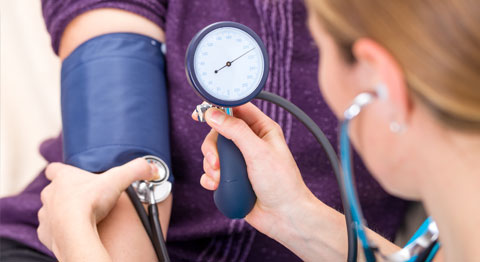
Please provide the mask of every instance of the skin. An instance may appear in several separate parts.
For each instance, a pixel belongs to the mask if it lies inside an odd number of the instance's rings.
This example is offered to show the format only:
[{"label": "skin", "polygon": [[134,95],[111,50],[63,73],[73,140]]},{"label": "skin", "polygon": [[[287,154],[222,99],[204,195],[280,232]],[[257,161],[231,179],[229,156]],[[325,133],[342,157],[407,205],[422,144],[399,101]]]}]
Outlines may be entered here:
[{"label": "skin", "polygon": [[60,261],[108,261],[112,260],[107,249],[107,245],[103,246],[98,224],[104,221],[115,206],[124,190],[133,182],[137,180],[151,180],[158,176],[156,168],[152,167],[143,159],[137,159],[120,167],[112,169],[100,175],[96,175],[77,168],[59,163],[51,163],[46,170],[46,176],[51,182],[41,193],[42,206],[38,213],[40,224],[37,231],[40,241],[53,252]]},{"label": "skin", "polygon": [[[53,183],[42,191],[51,190],[55,192],[55,197],[68,203],[63,209],[55,208],[45,208],[52,205],[53,198],[45,198],[43,202],[44,206],[39,212],[40,226],[38,230],[41,241],[54,252],[61,261],[157,261],[156,255],[149,239],[126,193],[115,195],[116,199],[105,203],[103,197],[87,203],[91,205],[81,210],[77,207],[82,202],[68,197],[72,194],[78,195],[78,199],[89,199],[90,192],[76,184],[78,170],[68,172],[72,168],[55,163],[55,168],[47,168],[47,174]],[[151,37],[161,42],[165,41],[164,33],[160,27],[144,17],[129,12],[116,9],[98,9],[80,14],[68,24],[62,36],[59,51],[59,57],[63,60],[79,45],[89,39],[103,34],[117,32],[129,32],[141,34]],[[172,202],[171,194],[167,199],[158,205],[160,219],[164,236],[166,236],[170,217]],[[90,213],[104,212],[105,216],[92,222]],[[57,179],[70,180],[69,183],[61,183],[69,190],[63,190],[58,186]],[[95,190],[102,192],[104,184],[99,183]],[[56,247],[50,243],[64,243],[69,245]],[[125,172],[131,172],[128,167],[116,169]],[[54,226],[44,226],[52,221],[57,221]],[[71,222],[83,216],[83,220],[76,223]],[[89,178],[96,177],[89,173],[83,172]],[[116,189],[122,192],[126,187]],[[122,172],[114,171],[121,177]],[[117,181],[118,177],[110,180]]]},{"label": "skin", "polygon": [[[353,121],[350,131],[352,142],[374,176],[388,192],[400,197],[422,201],[439,226],[442,246],[434,261],[470,261],[477,256],[476,243],[480,243],[478,223],[480,216],[479,198],[480,174],[476,172],[480,155],[480,136],[476,133],[467,133],[447,127],[433,117],[430,111],[417,100],[409,96],[404,74],[394,57],[379,44],[369,38],[361,38],[354,43],[353,51],[356,61],[350,65],[343,59],[334,40],[322,27],[321,23],[312,12],[309,17],[309,26],[316,43],[322,51],[319,68],[319,80],[323,95],[334,113],[340,118],[355,96],[362,92],[373,91],[382,82],[389,96],[370,105]],[[246,219],[252,226],[286,246],[305,261],[345,261],[347,246],[343,216],[316,199],[303,183],[297,167],[288,149],[279,126],[251,104],[247,104],[234,109],[234,118],[216,109],[209,109],[206,113],[206,121],[212,128],[202,146],[205,173],[200,180],[201,185],[208,190],[215,190],[218,186],[220,175],[216,140],[219,133],[232,140],[242,152],[246,162],[250,181],[257,196],[257,203]],[[369,230],[368,235],[380,248],[385,255],[400,249]],[[389,125],[394,121],[405,127],[405,131],[400,133],[390,132]],[[197,120],[195,112],[192,117]]]}]

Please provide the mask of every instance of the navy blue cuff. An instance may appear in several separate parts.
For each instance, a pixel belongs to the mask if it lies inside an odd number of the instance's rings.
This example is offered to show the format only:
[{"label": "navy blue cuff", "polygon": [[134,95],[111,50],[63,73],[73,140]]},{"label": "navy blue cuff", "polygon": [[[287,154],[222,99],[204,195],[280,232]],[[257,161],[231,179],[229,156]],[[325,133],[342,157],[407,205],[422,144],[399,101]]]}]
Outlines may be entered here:
[{"label": "navy blue cuff", "polygon": [[167,91],[165,72],[165,57],[161,50],[161,43],[149,37],[131,33],[114,33],[96,37],[87,41],[74,50],[63,62],[61,74],[61,102],[63,129],[63,149],[65,162],[91,172],[101,172],[145,155],[154,155],[165,161],[172,175],[169,136],[169,121]]}]

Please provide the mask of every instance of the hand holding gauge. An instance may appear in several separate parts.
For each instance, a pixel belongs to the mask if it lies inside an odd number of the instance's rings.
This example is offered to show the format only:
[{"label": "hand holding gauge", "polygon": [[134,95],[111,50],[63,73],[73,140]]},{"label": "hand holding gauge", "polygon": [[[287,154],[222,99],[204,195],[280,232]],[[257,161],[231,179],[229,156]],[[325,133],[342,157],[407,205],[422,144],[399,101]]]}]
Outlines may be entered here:
[{"label": "hand holding gauge", "polygon": [[[228,114],[232,114],[232,107],[244,104],[255,98],[262,89],[266,82],[268,74],[268,56],[264,45],[259,37],[249,28],[241,24],[233,22],[219,22],[208,26],[195,35],[188,47],[186,55],[186,71],[189,82],[200,97],[210,104],[196,106],[199,114],[199,120],[203,120],[203,113],[210,107],[215,106],[225,110]],[[254,206],[256,198],[248,177],[245,161],[240,151],[231,140],[219,135],[217,142],[219,156],[221,177],[219,186],[214,195],[214,200],[217,207],[223,214],[230,218],[244,218]]]}]

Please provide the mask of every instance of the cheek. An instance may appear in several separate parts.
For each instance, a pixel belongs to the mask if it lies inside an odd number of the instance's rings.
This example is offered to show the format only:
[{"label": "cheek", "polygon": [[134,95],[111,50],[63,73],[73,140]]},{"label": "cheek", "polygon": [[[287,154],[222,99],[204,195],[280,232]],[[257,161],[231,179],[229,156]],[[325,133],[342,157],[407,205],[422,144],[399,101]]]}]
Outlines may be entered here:
[{"label": "cheek", "polygon": [[352,96],[347,80],[349,73],[346,67],[336,55],[334,51],[326,47],[325,47],[320,55],[319,74],[319,79],[322,95],[329,106],[338,118],[342,118],[343,112],[351,102]]},{"label": "cheek", "polygon": [[383,125],[379,125],[378,122],[364,114],[360,114],[352,124],[350,131],[351,141],[355,148],[359,153],[368,169],[376,180],[381,184],[384,189],[390,193],[394,193],[395,190],[393,186],[396,184],[394,180],[397,175],[390,162],[393,156],[390,145],[391,145],[388,131],[383,128]]},{"label": "cheek", "polygon": [[385,130],[384,126],[368,115],[361,113],[353,123],[350,131],[352,143],[362,156],[363,160],[368,168],[377,180],[382,180],[392,174],[389,162],[392,155],[391,148],[391,144],[388,130]]}]

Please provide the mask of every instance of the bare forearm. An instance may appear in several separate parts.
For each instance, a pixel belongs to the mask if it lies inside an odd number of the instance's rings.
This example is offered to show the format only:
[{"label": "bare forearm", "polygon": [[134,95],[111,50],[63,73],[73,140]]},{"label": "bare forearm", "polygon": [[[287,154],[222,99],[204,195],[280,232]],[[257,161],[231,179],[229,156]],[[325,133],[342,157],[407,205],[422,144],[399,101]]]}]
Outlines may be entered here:
[{"label": "bare forearm", "polygon": [[[155,252],[148,236],[141,222],[130,201],[126,195],[123,193],[118,202],[112,211],[98,226],[99,235],[103,244],[114,261],[157,261]],[[171,211],[172,199],[171,194],[167,199],[158,205],[162,230],[165,238],[167,232]]]},{"label": "bare forearm", "polygon": [[81,235],[79,234],[74,237],[77,239],[70,241],[65,241],[71,243],[76,243],[72,246],[66,247],[58,250],[63,250],[57,255],[58,261],[72,262],[91,261],[106,262],[113,261],[107,251],[102,244],[98,236],[94,230],[90,229],[91,233],[87,233],[86,234],[87,230],[82,230]]},{"label": "bare forearm", "polygon": [[59,261],[66,262],[95,261],[103,262],[112,261],[107,251],[101,242],[95,224],[83,215],[74,216],[73,220],[66,221],[69,225],[62,223],[58,223],[59,227],[64,227],[64,230],[59,230],[56,232],[61,232],[61,235],[57,236],[57,240],[52,247],[52,250]]},{"label": "bare forearm", "polygon": [[[295,253],[305,261],[346,261],[348,245],[347,239],[345,219],[342,214],[324,204],[315,197],[309,200],[300,203],[286,214],[279,218],[278,229],[272,237],[284,245]],[[384,253],[389,254],[400,249],[395,245],[371,230],[367,230],[370,239],[375,242]],[[363,252],[359,250],[359,257],[363,262]]]},{"label": "bare forearm", "polygon": [[[68,223],[58,223],[58,227],[64,227],[64,229],[58,228],[58,232],[62,233],[56,237],[58,244],[52,245],[52,250],[56,256],[60,261],[69,261],[73,262],[88,261],[157,261],[156,254],[143,226],[140,221],[129,199],[123,194],[108,216],[97,225],[87,219],[84,212],[71,216],[73,220],[64,221]],[[171,194],[166,200],[158,205],[161,224],[163,233],[165,238],[167,231],[169,222],[172,199]]]},{"label": "bare forearm", "polygon": [[[51,163],[46,170],[46,177],[52,182],[42,190],[40,197],[43,205],[38,212],[39,226],[37,230],[39,240],[56,255],[60,261],[156,261],[152,245],[129,200],[125,193],[121,193],[134,181],[155,179],[156,173],[144,159],[136,159],[124,165],[105,171],[101,176],[71,166],[59,163]],[[159,203],[162,225],[166,233],[169,221],[172,197],[170,195],[165,202]]]}]

